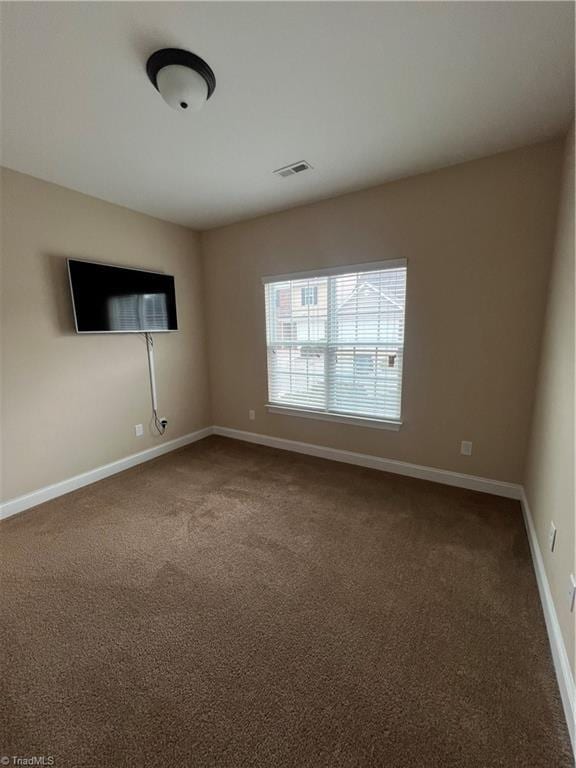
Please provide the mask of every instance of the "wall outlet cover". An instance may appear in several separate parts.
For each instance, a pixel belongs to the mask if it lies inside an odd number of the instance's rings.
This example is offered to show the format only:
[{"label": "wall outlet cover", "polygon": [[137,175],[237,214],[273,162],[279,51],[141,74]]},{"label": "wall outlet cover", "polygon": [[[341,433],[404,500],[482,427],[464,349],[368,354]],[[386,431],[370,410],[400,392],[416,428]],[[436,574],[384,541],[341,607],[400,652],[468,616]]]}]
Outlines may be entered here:
[{"label": "wall outlet cover", "polygon": [[248,413],[249,413],[249,420],[255,420],[255,410],[251,409],[250,409]]},{"label": "wall outlet cover", "polygon": [[144,428],[142,424],[136,424],[134,428],[135,434],[138,438],[139,437],[143,436],[144,432]]},{"label": "wall outlet cover", "polygon": [[467,456],[471,456],[472,454],[472,442],[470,441],[462,441],[461,444],[461,454]]}]

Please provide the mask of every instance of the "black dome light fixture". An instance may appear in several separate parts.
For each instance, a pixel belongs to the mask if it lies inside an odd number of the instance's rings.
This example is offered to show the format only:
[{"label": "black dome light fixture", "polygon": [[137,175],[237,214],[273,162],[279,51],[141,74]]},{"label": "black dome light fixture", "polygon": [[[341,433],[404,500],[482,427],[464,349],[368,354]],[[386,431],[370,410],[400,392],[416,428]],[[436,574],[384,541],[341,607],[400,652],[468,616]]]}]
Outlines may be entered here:
[{"label": "black dome light fixture", "polygon": [[168,105],[179,112],[198,112],[214,92],[216,85],[216,79],[213,70],[203,59],[191,52],[182,49],[172,48],[167,48],[156,51],[147,59],[146,69],[149,79]]}]

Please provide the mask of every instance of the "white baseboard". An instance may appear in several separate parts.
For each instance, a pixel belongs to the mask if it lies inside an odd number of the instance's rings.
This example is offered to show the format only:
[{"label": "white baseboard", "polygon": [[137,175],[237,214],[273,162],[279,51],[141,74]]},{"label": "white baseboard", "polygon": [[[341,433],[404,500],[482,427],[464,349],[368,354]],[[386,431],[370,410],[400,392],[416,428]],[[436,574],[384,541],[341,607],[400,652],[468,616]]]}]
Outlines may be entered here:
[{"label": "white baseboard", "polygon": [[204,438],[212,434],[212,426],[197,431],[163,443],[154,447],[121,459],[32,492],[0,503],[0,519],[6,518],[57,497],[115,474]]},{"label": "white baseboard", "polygon": [[97,481],[214,434],[254,443],[393,473],[521,500],[522,489],[519,485],[470,475],[337,449],[223,427],[215,426],[205,428],[138,453],[18,497],[0,503],[0,520]]},{"label": "white baseboard", "polygon": [[575,684],[549,584],[528,501],[523,488],[521,503],[526,528],[544,616],[555,670],[571,741],[574,754],[576,761],[576,729],[575,725],[576,709],[576,693]]},{"label": "white baseboard", "polygon": [[212,428],[214,434],[244,441],[346,463],[458,487],[469,489],[520,500],[522,496],[522,487],[519,485],[441,469],[337,449],[224,427],[216,426]]}]

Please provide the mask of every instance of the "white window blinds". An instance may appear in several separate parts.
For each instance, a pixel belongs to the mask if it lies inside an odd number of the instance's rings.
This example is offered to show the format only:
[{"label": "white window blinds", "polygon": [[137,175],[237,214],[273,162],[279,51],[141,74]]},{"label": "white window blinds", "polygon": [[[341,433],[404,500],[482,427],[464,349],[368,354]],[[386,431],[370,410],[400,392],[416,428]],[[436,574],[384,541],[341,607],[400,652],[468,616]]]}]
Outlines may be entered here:
[{"label": "white window blinds", "polygon": [[264,278],[265,288],[268,366],[269,404],[328,414],[346,415],[388,421],[400,421],[401,410],[406,274],[406,263],[401,260],[308,273]]}]

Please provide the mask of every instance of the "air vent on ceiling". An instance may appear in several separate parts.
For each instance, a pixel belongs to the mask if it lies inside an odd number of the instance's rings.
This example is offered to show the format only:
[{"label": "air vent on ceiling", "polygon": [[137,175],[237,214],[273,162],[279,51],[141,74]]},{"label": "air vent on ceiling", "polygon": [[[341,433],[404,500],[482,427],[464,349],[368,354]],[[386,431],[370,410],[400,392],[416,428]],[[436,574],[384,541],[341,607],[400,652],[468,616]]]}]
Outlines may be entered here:
[{"label": "air vent on ceiling", "polygon": [[286,177],[300,173],[307,170],[311,169],[312,167],[308,162],[304,161],[299,161],[273,171],[274,174],[282,177]]}]

